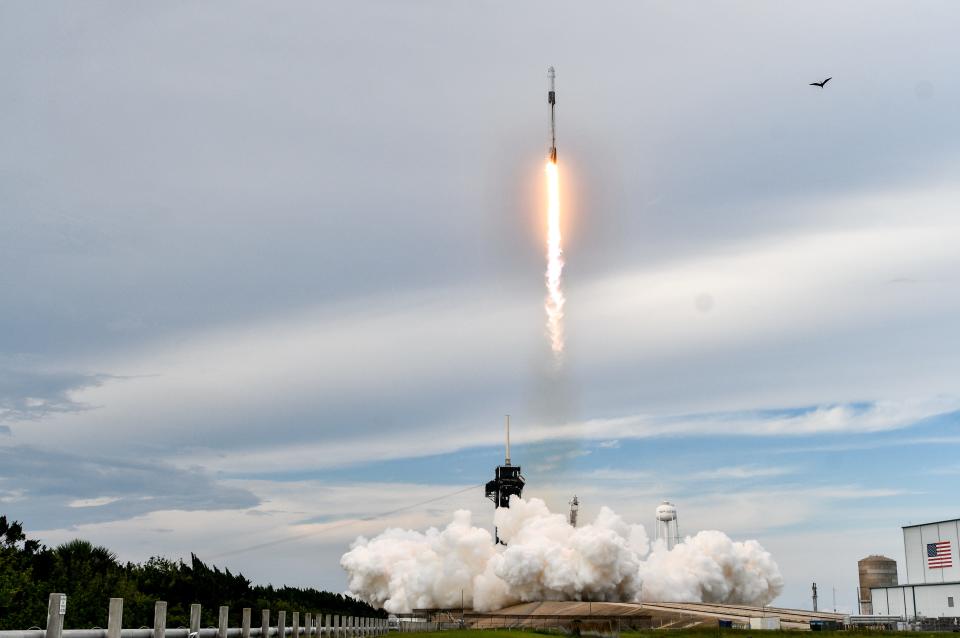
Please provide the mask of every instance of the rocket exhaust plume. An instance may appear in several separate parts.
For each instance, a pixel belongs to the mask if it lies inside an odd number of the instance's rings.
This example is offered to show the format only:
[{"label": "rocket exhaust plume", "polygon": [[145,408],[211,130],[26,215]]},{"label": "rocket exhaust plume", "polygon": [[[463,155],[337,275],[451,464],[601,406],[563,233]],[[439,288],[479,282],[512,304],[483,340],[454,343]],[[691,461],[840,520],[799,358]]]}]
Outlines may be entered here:
[{"label": "rocket exhaust plume", "polygon": [[560,211],[559,180],[555,131],[555,72],[553,67],[549,67],[548,72],[549,83],[548,102],[550,106],[550,124],[551,144],[546,165],[547,200],[547,267],[545,275],[547,294],[545,302],[545,309],[547,320],[547,330],[556,363],[560,362],[564,348],[564,338],[563,321],[565,300],[562,287],[563,256]]},{"label": "rocket exhaust plume", "polygon": [[523,602],[548,600],[630,602],[659,601],[731,603],[758,606],[769,604],[782,591],[783,579],[774,558],[754,540],[734,541],[719,531],[702,531],[669,548],[662,539],[651,542],[643,525],[632,525],[604,506],[594,520],[574,529],[563,514],[550,512],[542,500],[511,497],[509,508],[497,508],[494,523],[507,546],[496,544],[489,530],[474,525],[469,511],[458,510],[443,529],[432,527],[424,532],[391,528],[373,538],[358,537],[339,561],[347,573],[350,594],[393,613],[408,612],[415,608],[459,608],[462,604],[481,612]]}]

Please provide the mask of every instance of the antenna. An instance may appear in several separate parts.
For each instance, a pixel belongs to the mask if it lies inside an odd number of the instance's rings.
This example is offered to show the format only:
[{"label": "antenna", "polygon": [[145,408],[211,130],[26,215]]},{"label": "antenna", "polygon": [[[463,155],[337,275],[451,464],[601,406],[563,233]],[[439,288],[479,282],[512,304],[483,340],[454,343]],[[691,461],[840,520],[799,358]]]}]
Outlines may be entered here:
[{"label": "antenna", "polygon": [[510,455],[510,416],[508,413],[506,416],[506,445],[505,466],[511,466]]}]

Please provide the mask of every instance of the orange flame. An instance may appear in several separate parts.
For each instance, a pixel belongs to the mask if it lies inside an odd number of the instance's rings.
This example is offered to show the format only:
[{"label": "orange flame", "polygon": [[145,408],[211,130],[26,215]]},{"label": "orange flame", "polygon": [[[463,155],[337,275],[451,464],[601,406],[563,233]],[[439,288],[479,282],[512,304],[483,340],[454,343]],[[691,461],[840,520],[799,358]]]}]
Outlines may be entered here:
[{"label": "orange flame", "polygon": [[564,338],[563,321],[565,300],[561,286],[562,282],[563,259],[560,217],[560,204],[558,168],[556,162],[548,161],[546,165],[547,185],[547,267],[545,275],[547,292],[545,307],[547,319],[547,330],[555,360],[559,362],[564,349]]}]

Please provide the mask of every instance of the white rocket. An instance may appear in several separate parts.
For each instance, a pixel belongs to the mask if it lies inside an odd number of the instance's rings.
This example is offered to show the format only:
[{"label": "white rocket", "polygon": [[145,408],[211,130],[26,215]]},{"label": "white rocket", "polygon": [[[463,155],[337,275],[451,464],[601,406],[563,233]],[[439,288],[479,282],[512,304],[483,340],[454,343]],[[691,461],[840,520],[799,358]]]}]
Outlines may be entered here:
[{"label": "white rocket", "polygon": [[557,154],[555,130],[555,106],[556,102],[555,85],[555,69],[551,65],[548,69],[549,88],[548,97],[548,102],[550,106],[550,127],[551,143],[549,151],[549,157],[551,162],[556,164],[557,160]]}]

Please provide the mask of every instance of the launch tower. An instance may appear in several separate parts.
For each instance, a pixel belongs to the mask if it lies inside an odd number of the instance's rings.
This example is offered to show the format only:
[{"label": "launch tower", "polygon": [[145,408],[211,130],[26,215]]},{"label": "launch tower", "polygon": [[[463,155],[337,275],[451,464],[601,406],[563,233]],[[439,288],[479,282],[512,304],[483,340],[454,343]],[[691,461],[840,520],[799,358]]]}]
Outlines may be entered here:
[{"label": "launch tower", "polygon": [[[485,496],[493,501],[496,508],[509,507],[509,497],[513,495],[520,497],[525,484],[525,480],[521,473],[521,467],[511,465],[510,454],[510,422],[509,415],[506,415],[506,451],[504,464],[496,467],[494,479],[486,483]],[[495,531],[496,543],[502,543],[499,538]]]}]

